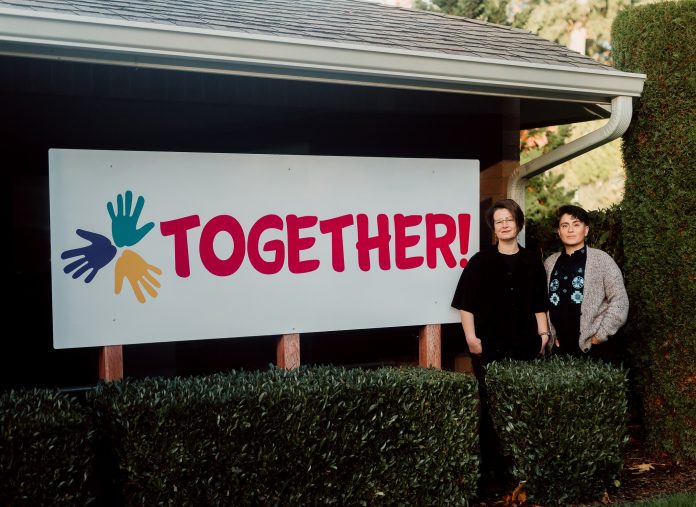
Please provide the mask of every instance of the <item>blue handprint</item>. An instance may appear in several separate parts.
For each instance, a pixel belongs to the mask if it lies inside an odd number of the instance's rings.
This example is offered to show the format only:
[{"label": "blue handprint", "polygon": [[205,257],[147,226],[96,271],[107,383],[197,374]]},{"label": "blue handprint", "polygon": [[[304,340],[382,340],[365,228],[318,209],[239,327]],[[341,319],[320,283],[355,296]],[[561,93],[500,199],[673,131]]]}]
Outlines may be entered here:
[{"label": "blue handprint", "polygon": [[133,246],[137,243],[154,227],[154,223],[150,222],[138,229],[137,224],[145,201],[142,196],[138,197],[135,207],[131,215],[132,197],[132,191],[126,191],[125,196],[125,210],[124,207],[124,198],[120,193],[117,197],[117,213],[115,213],[111,202],[107,202],[107,209],[112,221],[112,236],[115,244],[119,247]]},{"label": "blue handprint", "polygon": [[90,283],[100,269],[106,265],[115,257],[117,249],[111,243],[108,238],[96,233],[80,229],[76,230],[77,235],[90,242],[90,245],[79,248],[64,251],[61,255],[61,259],[79,258],[67,265],[63,269],[66,274],[73,272],[72,278],[77,279],[90,269],[91,271],[85,279],[85,283]]}]

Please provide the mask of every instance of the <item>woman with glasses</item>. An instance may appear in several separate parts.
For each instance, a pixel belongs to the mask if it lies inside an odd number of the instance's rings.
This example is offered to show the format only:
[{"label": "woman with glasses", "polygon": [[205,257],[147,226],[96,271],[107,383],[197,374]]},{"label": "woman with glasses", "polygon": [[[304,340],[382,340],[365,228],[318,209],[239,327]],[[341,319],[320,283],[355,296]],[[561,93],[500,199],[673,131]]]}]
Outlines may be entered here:
[{"label": "woman with glasses", "polygon": [[520,246],[516,239],[524,224],[524,214],[516,201],[505,199],[496,202],[486,214],[486,222],[495,234],[496,244],[475,254],[470,260],[462,273],[451,306],[459,309],[467,345],[472,356],[484,363],[507,358],[527,360],[542,354],[549,337],[549,328],[546,317],[547,305],[546,271],[539,255]]},{"label": "woman with glasses", "polygon": [[505,359],[530,360],[543,354],[549,338],[549,328],[546,315],[548,302],[545,268],[539,255],[520,246],[516,238],[524,225],[524,213],[516,202],[507,198],[496,202],[487,212],[485,220],[494,233],[496,242],[493,246],[483,249],[471,258],[462,273],[451,304],[459,310],[466,340],[472,359],[472,365],[479,384],[481,407],[480,439],[481,443],[483,480],[492,480],[496,472],[504,474],[505,469],[495,470],[494,465],[502,462],[488,412],[485,382],[485,365],[492,361]]}]

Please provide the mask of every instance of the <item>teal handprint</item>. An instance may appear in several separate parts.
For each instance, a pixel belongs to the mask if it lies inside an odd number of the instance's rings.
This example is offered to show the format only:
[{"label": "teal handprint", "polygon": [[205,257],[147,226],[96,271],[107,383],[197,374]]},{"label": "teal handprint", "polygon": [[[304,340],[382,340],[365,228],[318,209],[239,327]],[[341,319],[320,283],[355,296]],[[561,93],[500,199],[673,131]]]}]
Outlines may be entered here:
[{"label": "teal handprint", "polygon": [[124,198],[120,193],[117,197],[117,213],[114,212],[114,208],[111,202],[107,202],[107,209],[112,221],[112,234],[113,240],[116,246],[121,247],[133,246],[137,243],[154,227],[154,223],[150,222],[138,229],[137,224],[145,201],[142,196],[138,197],[135,207],[131,212],[133,194],[130,190],[125,192],[125,208],[124,205]]}]

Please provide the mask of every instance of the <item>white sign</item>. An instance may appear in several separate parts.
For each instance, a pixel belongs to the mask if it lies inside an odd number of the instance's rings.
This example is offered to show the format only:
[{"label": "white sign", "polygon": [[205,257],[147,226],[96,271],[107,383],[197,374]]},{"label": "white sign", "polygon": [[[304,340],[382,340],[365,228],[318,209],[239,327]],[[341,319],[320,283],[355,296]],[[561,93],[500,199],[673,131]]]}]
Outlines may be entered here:
[{"label": "white sign", "polygon": [[74,150],[52,149],[49,156],[54,347],[66,348],[249,336],[456,322],[460,319],[450,302],[464,264],[478,249],[479,172],[478,161],[460,160]]}]

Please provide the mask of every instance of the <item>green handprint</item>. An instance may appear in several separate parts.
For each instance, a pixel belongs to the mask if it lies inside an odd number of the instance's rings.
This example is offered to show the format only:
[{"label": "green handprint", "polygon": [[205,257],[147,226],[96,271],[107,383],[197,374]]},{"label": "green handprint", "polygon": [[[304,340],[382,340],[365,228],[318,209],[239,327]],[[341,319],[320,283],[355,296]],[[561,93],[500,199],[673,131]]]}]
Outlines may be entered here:
[{"label": "green handprint", "polygon": [[139,195],[135,207],[131,215],[132,197],[132,193],[130,190],[125,192],[125,209],[124,206],[124,198],[120,193],[117,197],[117,213],[114,212],[114,208],[111,202],[107,202],[107,209],[112,221],[112,234],[115,245],[119,247],[133,246],[141,240],[154,226],[154,222],[149,222],[139,229],[136,227],[145,202],[143,197]]}]

